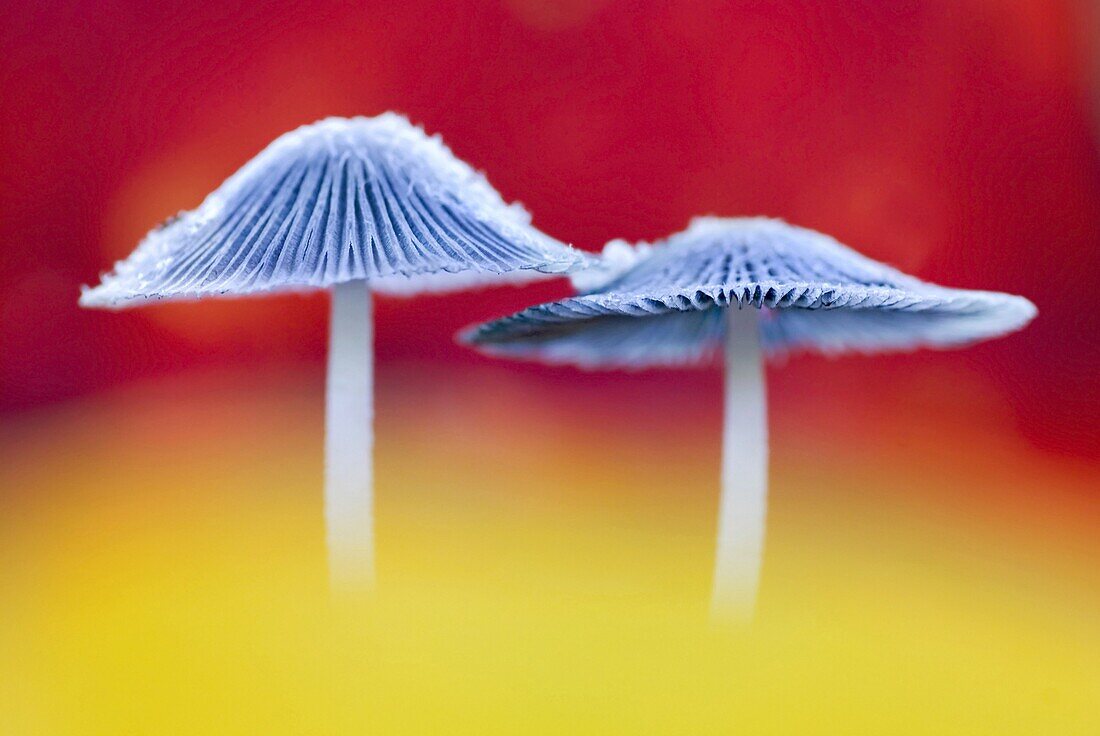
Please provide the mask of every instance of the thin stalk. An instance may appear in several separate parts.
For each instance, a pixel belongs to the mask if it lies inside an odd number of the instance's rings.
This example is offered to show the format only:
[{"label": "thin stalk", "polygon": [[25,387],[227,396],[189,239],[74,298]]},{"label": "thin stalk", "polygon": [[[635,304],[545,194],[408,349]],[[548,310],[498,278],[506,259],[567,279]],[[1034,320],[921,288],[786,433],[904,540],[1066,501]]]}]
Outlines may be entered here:
[{"label": "thin stalk", "polygon": [[373,342],[371,293],[365,280],[335,285],[332,291],[330,338],[326,390],[325,441],[325,510],[330,576],[334,591],[365,592],[373,588],[375,580],[372,459],[373,439]]},{"label": "thin stalk", "polygon": [[753,617],[760,574],[764,541],[767,498],[768,435],[764,370],[759,332],[759,310],[751,307],[742,308],[732,307],[727,310],[725,353],[725,398],[719,522],[712,600],[712,615],[716,621],[748,623]]}]

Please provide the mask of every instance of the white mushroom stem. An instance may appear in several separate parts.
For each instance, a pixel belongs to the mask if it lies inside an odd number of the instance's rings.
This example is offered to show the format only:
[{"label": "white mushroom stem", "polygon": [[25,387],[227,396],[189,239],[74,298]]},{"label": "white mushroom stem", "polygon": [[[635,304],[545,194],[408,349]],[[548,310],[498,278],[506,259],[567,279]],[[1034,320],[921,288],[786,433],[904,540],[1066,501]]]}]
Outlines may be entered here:
[{"label": "white mushroom stem", "polygon": [[759,331],[759,309],[730,307],[727,311],[727,323],[725,349],[725,397],[721,489],[716,557],[712,599],[712,615],[716,621],[748,623],[753,617],[762,560],[767,500],[767,418],[763,363]]},{"label": "white mushroom stem", "polygon": [[365,592],[373,587],[375,579],[372,458],[373,432],[373,342],[371,293],[365,280],[337,284],[332,290],[331,322],[326,391],[325,442],[325,513],[330,573],[333,589],[342,592]]}]

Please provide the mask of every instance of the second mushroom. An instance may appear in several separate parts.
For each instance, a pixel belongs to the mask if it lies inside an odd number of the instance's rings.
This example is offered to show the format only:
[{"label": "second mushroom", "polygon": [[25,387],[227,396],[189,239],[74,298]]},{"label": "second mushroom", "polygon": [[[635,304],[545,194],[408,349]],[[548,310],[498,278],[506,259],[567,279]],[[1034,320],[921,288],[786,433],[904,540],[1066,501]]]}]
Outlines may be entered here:
[{"label": "second mushroom", "polygon": [[642,244],[633,248],[618,240],[607,246],[602,265],[573,279],[583,295],[537,306],[469,330],[461,338],[489,354],[597,369],[667,367],[725,363],[725,403],[720,502],[711,609],[718,620],[748,621],[753,616],[763,553],[767,499],[768,442],[763,357],[800,351],[873,353],[921,348],[948,348],[1006,334],[1025,326],[1037,312],[1032,303],[1022,297],[992,292],[951,289],[927,283],[863,256],[823,234],[767,218],[697,218],[688,229],[654,245]]}]

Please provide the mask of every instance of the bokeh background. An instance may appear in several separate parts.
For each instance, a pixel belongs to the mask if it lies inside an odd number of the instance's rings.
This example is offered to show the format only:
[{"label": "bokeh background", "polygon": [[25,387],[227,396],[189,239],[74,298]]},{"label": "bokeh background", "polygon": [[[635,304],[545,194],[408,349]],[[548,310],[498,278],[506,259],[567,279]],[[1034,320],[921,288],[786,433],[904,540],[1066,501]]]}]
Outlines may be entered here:
[{"label": "bokeh background", "polygon": [[[825,733],[1094,734],[1100,731],[1100,126],[1100,10],[1088,0],[677,2],[489,0],[259,3],[4,2],[0,50],[0,734],[385,733]],[[326,116],[399,110],[443,138],[551,235],[593,251],[610,238],[655,239],[683,227],[693,214],[769,214],[831,233],[873,257],[946,285],[1018,292],[1038,304],[1040,317],[1023,333],[961,351],[833,360],[808,357],[770,368],[773,498],[758,623],[750,632],[708,628],[706,610],[717,500],[720,376],[704,371],[598,374],[489,361],[453,344],[459,327],[569,292],[565,282],[378,303],[377,311],[377,504],[380,592],[375,601],[332,601],[326,592],[321,507],[322,397],[328,299],[322,294],[168,305],[115,314],[78,310],[78,290],[130,251],[148,228],[200,199],[281,132]]]}]

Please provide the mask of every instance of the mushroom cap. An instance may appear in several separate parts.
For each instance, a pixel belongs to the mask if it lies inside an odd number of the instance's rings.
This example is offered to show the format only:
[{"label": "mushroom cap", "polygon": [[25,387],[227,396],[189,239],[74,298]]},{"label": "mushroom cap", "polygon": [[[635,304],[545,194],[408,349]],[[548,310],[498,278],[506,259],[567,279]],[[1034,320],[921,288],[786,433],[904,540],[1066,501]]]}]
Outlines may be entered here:
[{"label": "mushroom cap", "polygon": [[688,229],[652,246],[642,244],[631,257],[620,240],[608,244],[611,257],[573,280],[588,293],[528,308],[516,314],[468,329],[459,338],[488,354],[597,368],[636,368],[720,363],[725,329],[724,308],[759,308],[762,345],[770,357],[803,350],[832,354],[848,352],[872,353],[958,346],[1016,331],[1036,315],[1034,304],[1021,297],[993,292],[952,289],[925,282],[863,256],[824,234],[768,218],[707,218],[696,218]]},{"label": "mushroom cap", "polygon": [[519,204],[507,205],[484,177],[454,156],[438,136],[430,137],[399,114],[387,113],[373,118],[330,118],[282,135],[210,194],[196,210],[185,212],[149,233],[134,252],[92,289],[85,288],[80,301],[83,306],[121,308],[152,299],[182,299],[328,287],[343,282],[366,279],[374,290],[402,293],[445,290],[504,280],[521,281],[569,271],[588,262],[588,257],[531,227],[529,214]]}]

